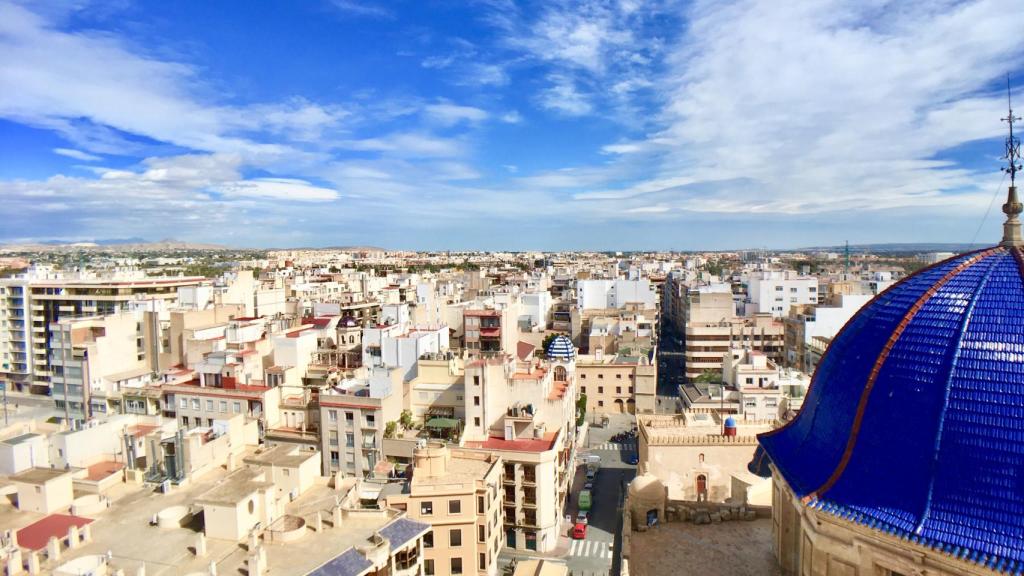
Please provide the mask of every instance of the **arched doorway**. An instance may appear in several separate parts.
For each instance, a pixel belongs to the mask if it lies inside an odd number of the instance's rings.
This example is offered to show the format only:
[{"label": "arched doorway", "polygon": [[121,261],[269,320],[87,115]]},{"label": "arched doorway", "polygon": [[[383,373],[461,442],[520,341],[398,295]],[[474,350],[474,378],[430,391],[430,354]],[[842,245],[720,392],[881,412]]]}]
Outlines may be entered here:
[{"label": "arched doorway", "polygon": [[636,412],[635,405],[635,401],[632,399],[628,399],[626,403],[626,411],[630,414],[635,414]]},{"label": "arched doorway", "polygon": [[558,382],[565,382],[567,379],[567,374],[566,369],[562,366],[556,366],[554,369],[554,380]]},{"label": "arched doorway", "polygon": [[703,474],[699,474],[696,479],[696,494],[698,502],[707,501],[707,477]]},{"label": "arched doorway", "polygon": [[625,406],[623,400],[619,399],[614,400],[615,409],[616,413],[621,413],[625,412]]}]

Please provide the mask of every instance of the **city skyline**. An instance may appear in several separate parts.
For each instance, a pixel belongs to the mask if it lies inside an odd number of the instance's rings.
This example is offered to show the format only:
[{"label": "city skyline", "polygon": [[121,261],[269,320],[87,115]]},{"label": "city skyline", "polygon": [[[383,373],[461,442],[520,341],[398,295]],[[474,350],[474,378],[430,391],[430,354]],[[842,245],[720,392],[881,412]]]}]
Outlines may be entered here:
[{"label": "city skyline", "polygon": [[0,3],[0,190],[9,214],[0,242],[137,237],[219,243],[237,247],[371,245],[400,249],[612,250],[819,246],[875,242],[990,242],[997,238],[1004,184],[999,173],[1006,79],[1017,89],[1024,41],[1012,32],[1024,6],[1006,1],[954,3],[812,2],[778,11],[768,2],[592,2],[520,4],[491,1],[469,4],[323,1],[244,12],[227,5]]}]

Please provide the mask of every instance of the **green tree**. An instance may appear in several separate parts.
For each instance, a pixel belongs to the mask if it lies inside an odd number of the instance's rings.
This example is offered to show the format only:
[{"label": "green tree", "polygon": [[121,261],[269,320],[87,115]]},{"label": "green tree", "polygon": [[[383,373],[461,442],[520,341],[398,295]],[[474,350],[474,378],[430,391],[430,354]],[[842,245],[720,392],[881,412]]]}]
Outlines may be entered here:
[{"label": "green tree", "polygon": [[384,438],[390,439],[395,437],[397,431],[398,423],[394,421],[388,421],[386,425],[384,433]]},{"label": "green tree", "polygon": [[577,412],[577,418],[576,425],[580,426],[584,423],[586,415],[587,403],[587,398],[586,394],[581,393],[578,399],[576,404]]},{"label": "green tree", "polygon": [[721,375],[720,373],[712,370],[706,370],[695,378],[695,382],[704,383],[718,383],[722,382]]},{"label": "green tree", "polygon": [[401,412],[399,421],[402,427],[407,430],[413,428],[413,417],[411,411],[406,409]]}]

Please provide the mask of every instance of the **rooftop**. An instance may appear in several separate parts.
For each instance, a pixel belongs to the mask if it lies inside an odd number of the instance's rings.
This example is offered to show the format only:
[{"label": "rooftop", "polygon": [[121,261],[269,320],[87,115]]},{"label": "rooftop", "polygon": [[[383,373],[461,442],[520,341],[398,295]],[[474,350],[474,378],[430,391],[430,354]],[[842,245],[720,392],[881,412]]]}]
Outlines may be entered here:
[{"label": "rooftop", "polygon": [[227,505],[234,505],[241,502],[260,489],[272,487],[274,483],[258,480],[263,477],[263,471],[251,469],[241,469],[233,473],[222,480],[215,486],[199,496],[196,500],[196,504]]},{"label": "rooftop", "polygon": [[680,566],[685,566],[688,573],[710,576],[780,576],[771,548],[772,531],[770,519],[759,519],[749,522],[729,522],[707,525],[698,525],[687,522],[662,523],[655,529],[643,533],[634,531],[630,539],[629,562],[630,573],[636,576],[677,576]]},{"label": "rooftop", "polygon": [[506,440],[500,437],[491,437],[484,441],[466,441],[465,446],[472,448],[480,448],[488,450],[524,452],[543,452],[552,449],[559,433],[557,431],[546,433],[542,439],[524,439]]},{"label": "rooftop", "polygon": [[10,476],[9,479],[14,482],[33,484],[42,484],[65,475],[71,474],[69,470],[35,467]]}]

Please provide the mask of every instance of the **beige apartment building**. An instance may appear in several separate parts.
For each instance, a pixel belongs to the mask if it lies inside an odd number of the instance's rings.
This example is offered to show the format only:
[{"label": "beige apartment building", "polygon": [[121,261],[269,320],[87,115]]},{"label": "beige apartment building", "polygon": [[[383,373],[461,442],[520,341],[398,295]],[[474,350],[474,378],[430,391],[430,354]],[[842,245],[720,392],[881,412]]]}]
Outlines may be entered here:
[{"label": "beige apartment building", "polygon": [[403,405],[403,385],[400,369],[375,368],[371,370],[368,378],[344,380],[334,387],[319,394],[320,449],[323,455],[323,475],[330,475],[340,471],[349,477],[365,478],[371,475],[378,463],[385,462],[383,450],[384,433],[387,422],[399,420]]},{"label": "beige apartment building", "polygon": [[406,511],[407,517],[431,524],[433,530],[424,537],[424,576],[455,576],[473,574],[480,576],[497,576],[498,555],[505,542],[502,522],[503,466],[501,457],[494,454],[451,448],[442,443],[432,443],[418,446],[414,452],[412,477],[403,493],[386,495],[387,506]]},{"label": "beige apartment building", "polygon": [[591,355],[580,355],[576,362],[576,372],[581,394],[586,395],[588,414],[634,413],[654,412],[657,381],[657,364],[649,361],[648,356],[629,356],[599,352]]},{"label": "beige apartment building", "polygon": [[152,380],[153,374],[145,349],[143,334],[134,314],[126,312],[117,314],[63,319],[50,325],[50,356],[52,393],[56,408],[63,411],[67,419],[80,421],[122,412],[123,391],[129,388],[140,388]]},{"label": "beige apartment building", "polygon": [[90,315],[102,316],[135,309],[164,309],[177,301],[179,288],[198,285],[208,281],[201,277],[148,278],[136,273],[113,278],[102,278],[82,275],[71,277],[48,268],[34,267],[24,274],[0,280],[0,381],[12,384],[14,389],[44,393],[49,390],[51,383],[51,327],[62,318]]},{"label": "beige apartment building", "polygon": [[702,287],[689,290],[687,298],[685,341],[685,375],[690,382],[705,372],[720,374],[725,356],[732,347],[745,347],[767,354],[773,361],[781,362],[785,346],[785,329],[782,322],[773,318],[770,314],[758,314],[747,317],[740,317],[735,314],[735,306],[732,293],[720,287]]}]

